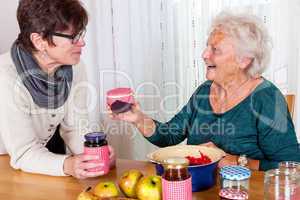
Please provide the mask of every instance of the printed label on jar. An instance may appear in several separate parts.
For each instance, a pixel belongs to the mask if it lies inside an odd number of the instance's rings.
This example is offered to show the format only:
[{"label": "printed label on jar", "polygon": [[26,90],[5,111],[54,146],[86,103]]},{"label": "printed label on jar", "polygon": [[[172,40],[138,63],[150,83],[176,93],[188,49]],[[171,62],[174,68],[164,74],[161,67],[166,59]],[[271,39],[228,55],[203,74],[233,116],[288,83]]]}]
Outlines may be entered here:
[{"label": "printed label on jar", "polygon": [[88,170],[89,172],[93,172],[104,171],[104,174],[107,174],[109,171],[109,151],[108,146],[103,146],[101,147],[84,147],[84,154],[87,155],[98,155],[100,159],[96,160],[89,161],[89,162],[94,163],[103,163],[103,166],[99,167],[96,167]]},{"label": "printed label on jar", "polygon": [[163,179],[162,180],[163,198],[163,199],[174,200],[192,200],[192,186],[191,177],[187,179],[182,181],[170,181]]}]

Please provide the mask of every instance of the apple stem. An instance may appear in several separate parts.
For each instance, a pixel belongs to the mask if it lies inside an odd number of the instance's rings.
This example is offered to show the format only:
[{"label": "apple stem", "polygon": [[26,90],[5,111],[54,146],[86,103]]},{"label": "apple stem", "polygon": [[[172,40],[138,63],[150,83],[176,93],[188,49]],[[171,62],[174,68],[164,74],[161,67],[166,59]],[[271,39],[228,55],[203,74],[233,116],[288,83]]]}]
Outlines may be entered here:
[{"label": "apple stem", "polygon": [[87,192],[91,190],[92,188],[93,187],[88,187],[85,191]]}]

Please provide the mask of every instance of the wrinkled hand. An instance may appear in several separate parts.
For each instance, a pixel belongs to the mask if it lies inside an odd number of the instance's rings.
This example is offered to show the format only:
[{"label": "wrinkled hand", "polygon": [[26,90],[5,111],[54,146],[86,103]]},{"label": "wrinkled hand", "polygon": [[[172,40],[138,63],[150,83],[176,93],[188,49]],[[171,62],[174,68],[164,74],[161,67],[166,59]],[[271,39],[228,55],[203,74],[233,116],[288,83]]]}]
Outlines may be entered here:
[{"label": "wrinkled hand", "polygon": [[110,118],[114,120],[120,120],[136,124],[137,123],[142,120],[144,115],[141,111],[141,110],[140,106],[138,102],[136,102],[132,105],[131,110],[130,110],[126,112],[117,114],[113,112],[112,111],[109,105],[107,105],[107,107],[108,113]]},{"label": "wrinkled hand", "polygon": [[221,168],[225,166],[232,165],[238,165],[238,161],[237,163],[238,156],[229,154],[225,154],[227,155],[219,161],[218,166],[220,168]]},{"label": "wrinkled hand", "polygon": [[[87,171],[90,169],[97,167],[102,167],[104,163],[97,163],[87,162],[90,161],[99,159],[99,156],[95,155],[88,155],[81,154],[77,155],[71,156],[65,159],[64,164],[64,173],[72,176],[79,179],[85,179],[91,177],[95,177],[103,175],[104,173],[103,171],[91,172]],[[110,157],[110,167],[114,167],[115,165],[115,157],[116,157],[113,149],[110,145],[109,147]]]},{"label": "wrinkled hand", "polygon": [[212,142],[208,142],[206,143],[200,144],[200,146],[212,147],[213,148],[219,148]]},{"label": "wrinkled hand", "polygon": [[[229,154],[225,154],[225,156],[219,161],[218,166],[220,168],[225,167],[223,166],[234,165],[238,165],[237,158],[238,160],[238,156]],[[212,142],[208,142],[200,145],[203,146],[215,148],[219,148]]]}]

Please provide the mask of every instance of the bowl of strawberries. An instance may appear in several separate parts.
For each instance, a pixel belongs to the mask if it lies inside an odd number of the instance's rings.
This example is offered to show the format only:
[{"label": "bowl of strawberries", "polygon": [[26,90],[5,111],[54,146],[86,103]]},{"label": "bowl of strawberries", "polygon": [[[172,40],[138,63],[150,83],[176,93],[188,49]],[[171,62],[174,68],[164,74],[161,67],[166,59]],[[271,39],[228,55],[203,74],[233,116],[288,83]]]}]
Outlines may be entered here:
[{"label": "bowl of strawberries", "polygon": [[171,157],[180,157],[185,158],[189,161],[189,165],[188,170],[191,175],[192,179],[192,191],[196,192],[207,189],[215,185],[216,181],[216,172],[218,164],[221,158],[225,156],[225,152],[220,149],[216,148],[197,145],[178,145],[174,146],[171,146],[159,149],[147,155],[149,161],[155,164],[156,172],[158,175],[162,175],[164,173],[164,169],[162,163],[167,159]]}]

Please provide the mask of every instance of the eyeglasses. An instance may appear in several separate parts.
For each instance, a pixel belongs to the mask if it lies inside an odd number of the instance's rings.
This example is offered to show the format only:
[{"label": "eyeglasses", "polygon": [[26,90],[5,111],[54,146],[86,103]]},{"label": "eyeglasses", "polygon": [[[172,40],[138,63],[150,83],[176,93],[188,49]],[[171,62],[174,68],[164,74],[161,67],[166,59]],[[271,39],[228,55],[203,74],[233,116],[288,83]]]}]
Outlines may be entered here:
[{"label": "eyeglasses", "polygon": [[86,31],[85,29],[81,31],[76,35],[71,35],[55,32],[53,32],[52,35],[55,36],[67,38],[71,40],[72,44],[76,44],[80,39],[85,37]]}]

